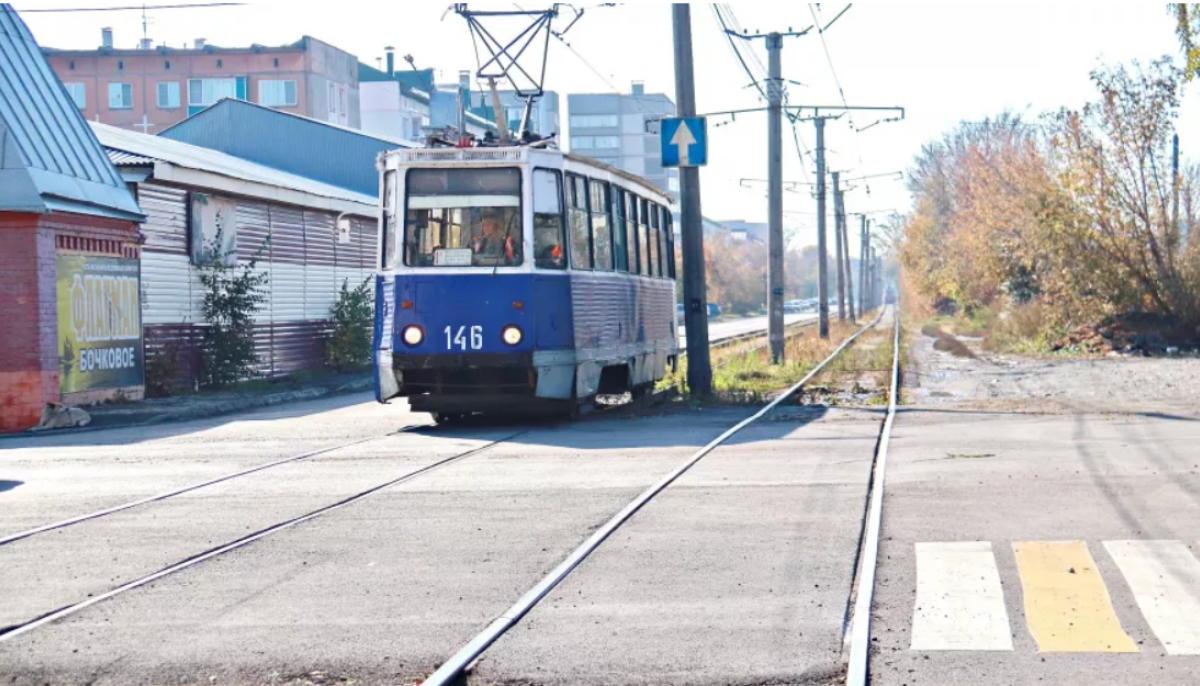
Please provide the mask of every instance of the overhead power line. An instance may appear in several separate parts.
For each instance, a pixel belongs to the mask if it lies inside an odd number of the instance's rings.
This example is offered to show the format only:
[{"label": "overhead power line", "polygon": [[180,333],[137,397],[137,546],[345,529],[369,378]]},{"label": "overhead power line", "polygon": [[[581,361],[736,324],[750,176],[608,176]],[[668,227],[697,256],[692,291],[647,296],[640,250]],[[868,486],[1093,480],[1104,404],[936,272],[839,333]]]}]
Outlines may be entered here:
[{"label": "overhead power line", "polygon": [[51,8],[18,9],[21,14],[42,13],[66,13],[89,12],[135,11],[152,10],[208,8],[243,6],[247,4],[243,2],[211,2],[209,3],[177,4],[145,5],[131,6],[97,7]]}]

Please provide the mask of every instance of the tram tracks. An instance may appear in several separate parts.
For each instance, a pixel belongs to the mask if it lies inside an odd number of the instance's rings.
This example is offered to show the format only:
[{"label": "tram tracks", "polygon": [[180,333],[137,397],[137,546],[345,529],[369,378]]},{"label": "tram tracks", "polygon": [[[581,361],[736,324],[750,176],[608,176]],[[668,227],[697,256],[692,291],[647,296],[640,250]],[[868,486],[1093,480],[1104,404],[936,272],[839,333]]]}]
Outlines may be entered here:
[{"label": "tram tracks", "polygon": [[[503,438],[497,439],[411,470],[331,503],[251,532],[238,538],[189,556],[179,561],[121,584],[105,592],[96,594],[83,600],[57,608],[23,622],[0,628],[0,643],[7,641],[74,614],[94,605],[219,556],[239,549],[266,537],[349,506],[388,488],[399,485],[439,469],[479,454],[526,434],[530,430],[521,430]],[[353,442],[356,444],[381,437],[376,436]],[[339,449],[335,447],[325,451]]]},{"label": "tram tracks", "polygon": [[[744,428],[760,419],[806,384],[864,333],[883,320],[883,313],[871,324],[865,326],[842,344],[804,378],[763,409],[724,432],[624,507],[547,575],[443,667],[461,663],[458,676],[493,642],[531,610],[611,535],[644,506],[713,450]],[[86,599],[59,607],[23,622],[0,628],[0,643],[34,631],[42,627],[80,612],[92,606],[222,555],[232,552],[264,538],[356,503],[392,486],[396,486],[453,463],[481,453],[524,435],[526,430],[460,452],[419,468],[409,470],[390,479],[326,505],[256,530],[220,545],[214,546]],[[381,436],[372,436],[275,461],[155,496],[38,528],[46,531],[69,526],[166,499],[210,485],[292,462],[422,427],[407,427]],[[463,658],[464,651],[483,645],[473,657]],[[42,531],[30,530],[27,535],[36,535]],[[874,533],[877,547],[878,526]],[[894,401],[888,417],[894,413]],[[877,482],[882,484],[881,471]]]},{"label": "tram tracks", "polygon": [[[513,628],[606,541],[644,507],[709,454],[739,432],[761,419],[811,381],[860,337],[881,322],[885,310],[881,310],[874,321],[864,326],[844,341],[803,378],[761,409],[725,431],[645,490],[605,522],[549,572],[531,587],[511,606],[492,621],[445,661],[423,682],[423,686],[438,686],[466,683],[465,678],[472,665],[497,641]],[[899,320],[896,314],[891,398],[868,488],[868,509],[864,526],[866,532],[859,556],[864,573],[854,612],[850,620],[853,636],[860,641],[869,640],[868,618],[860,618],[863,611],[869,613],[881,516],[883,475],[886,464],[886,447],[894,415],[899,378]],[[869,644],[859,647],[856,642],[851,648],[855,660],[869,649]],[[871,573],[865,574],[869,564]]]}]

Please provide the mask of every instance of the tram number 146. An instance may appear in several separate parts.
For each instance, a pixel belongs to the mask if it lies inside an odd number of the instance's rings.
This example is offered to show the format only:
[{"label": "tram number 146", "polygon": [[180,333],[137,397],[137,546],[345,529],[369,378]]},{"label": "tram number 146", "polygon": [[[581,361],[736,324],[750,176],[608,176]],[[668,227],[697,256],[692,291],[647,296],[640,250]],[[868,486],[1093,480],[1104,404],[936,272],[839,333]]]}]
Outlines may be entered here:
[{"label": "tram number 146", "polygon": [[447,349],[452,350],[456,348],[463,351],[468,350],[468,345],[470,350],[480,350],[483,346],[483,337],[482,326],[473,326],[469,327],[463,326],[458,327],[456,331],[450,326],[446,326],[444,332],[446,337]]}]

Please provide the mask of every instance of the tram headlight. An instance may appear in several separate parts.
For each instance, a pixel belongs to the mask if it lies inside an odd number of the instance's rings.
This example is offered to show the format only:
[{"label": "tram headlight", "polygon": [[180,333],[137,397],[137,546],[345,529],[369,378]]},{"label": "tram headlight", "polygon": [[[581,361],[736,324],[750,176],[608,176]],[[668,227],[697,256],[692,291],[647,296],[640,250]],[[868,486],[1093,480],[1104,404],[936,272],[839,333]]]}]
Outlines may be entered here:
[{"label": "tram headlight", "polygon": [[523,338],[523,334],[519,327],[514,325],[510,325],[505,327],[502,331],[501,337],[504,343],[510,346],[515,346],[521,343]]},{"label": "tram headlight", "polygon": [[421,327],[416,325],[409,325],[402,331],[402,338],[405,344],[411,347],[414,347],[420,344],[424,338],[424,333]]}]

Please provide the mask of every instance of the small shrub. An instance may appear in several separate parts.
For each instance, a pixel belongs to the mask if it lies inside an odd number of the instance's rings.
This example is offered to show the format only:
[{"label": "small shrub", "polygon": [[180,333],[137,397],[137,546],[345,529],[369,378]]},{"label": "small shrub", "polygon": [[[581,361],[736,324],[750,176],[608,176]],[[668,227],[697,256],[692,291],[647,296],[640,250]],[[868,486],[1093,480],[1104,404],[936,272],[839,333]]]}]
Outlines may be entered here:
[{"label": "small shrub", "polygon": [[326,361],[329,366],[339,371],[354,371],[363,369],[370,365],[372,345],[373,303],[370,277],[351,290],[348,284],[348,279],[343,281],[338,297],[332,308],[334,328],[326,344]]},{"label": "small shrub", "polygon": [[199,279],[204,290],[202,312],[207,325],[203,331],[201,385],[207,387],[222,387],[253,376],[259,357],[254,346],[254,316],[267,297],[265,289],[269,274],[255,272],[258,259],[267,243],[263,244],[254,258],[240,267],[228,264],[232,251],[222,252],[223,223],[219,215],[216,221],[216,234],[211,242],[205,246],[204,256],[199,266]]}]

